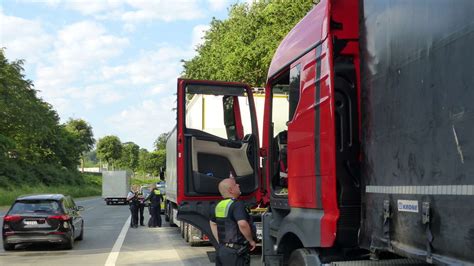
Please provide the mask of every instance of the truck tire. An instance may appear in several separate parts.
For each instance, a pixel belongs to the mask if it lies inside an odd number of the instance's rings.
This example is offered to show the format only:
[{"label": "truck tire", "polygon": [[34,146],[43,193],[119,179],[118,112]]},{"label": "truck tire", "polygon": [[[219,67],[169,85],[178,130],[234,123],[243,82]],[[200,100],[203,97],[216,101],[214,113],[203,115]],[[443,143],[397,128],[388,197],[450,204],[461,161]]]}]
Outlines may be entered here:
[{"label": "truck tire", "polygon": [[180,229],[181,237],[184,238],[184,228],[185,222],[181,221],[180,222]]},{"label": "truck tire", "polygon": [[170,205],[168,202],[165,207],[166,208],[165,215],[165,221],[168,222],[170,221],[170,215],[169,217],[170,211]]},{"label": "truck tire", "polygon": [[289,266],[318,265],[322,265],[322,264],[319,258],[319,255],[316,250],[312,249],[305,248],[301,248],[293,251],[290,256],[288,263]]},{"label": "truck tire", "polygon": [[190,226],[188,223],[185,223],[184,232],[184,238],[185,242],[189,243],[187,242],[189,242],[191,237]]},{"label": "truck tire", "polygon": [[3,243],[3,247],[5,251],[10,251],[14,250],[15,246],[15,244],[11,244]]},{"label": "truck tire", "polygon": [[176,223],[175,223],[172,207],[170,207],[170,208],[169,223],[170,227],[177,227]]}]

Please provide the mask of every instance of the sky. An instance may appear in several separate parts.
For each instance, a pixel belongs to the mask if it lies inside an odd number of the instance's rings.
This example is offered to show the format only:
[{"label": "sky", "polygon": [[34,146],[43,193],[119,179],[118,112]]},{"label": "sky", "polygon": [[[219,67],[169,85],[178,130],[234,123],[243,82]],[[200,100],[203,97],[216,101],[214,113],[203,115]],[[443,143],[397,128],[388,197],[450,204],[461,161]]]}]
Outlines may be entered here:
[{"label": "sky", "polygon": [[151,151],[155,140],[161,133],[169,132],[174,126],[176,114],[172,109],[175,107],[176,80],[182,72],[182,60],[188,60],[196,55],[195,46],[200,44],[212,18],[227,19],[228,7],[239,0],[8,0],[0,0],[0,47],[6,47],[5,53],[8,60],[24,59],[25,74],[27,79],[32,80],[40,98],[49,103],[58,113],[63,124],[70,118],[86,120],[92,127],[96,141],[107,135],[117,135],[122,142],[133,142]]}]

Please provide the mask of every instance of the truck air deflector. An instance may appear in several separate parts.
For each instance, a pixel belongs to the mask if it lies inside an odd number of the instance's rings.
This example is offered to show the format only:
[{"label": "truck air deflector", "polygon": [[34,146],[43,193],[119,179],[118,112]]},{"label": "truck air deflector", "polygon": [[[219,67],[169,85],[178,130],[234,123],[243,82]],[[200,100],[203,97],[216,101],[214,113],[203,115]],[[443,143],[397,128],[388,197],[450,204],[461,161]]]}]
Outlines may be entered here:
[{"label": "truck air deflector", "polygon": [[272,77],[281,70],[312,49],[327,37],[329,28],[329,17],[330,1],[322,0],[295,26],[281,43],[273,56],[271,64],[268,73],[268,77]]}]

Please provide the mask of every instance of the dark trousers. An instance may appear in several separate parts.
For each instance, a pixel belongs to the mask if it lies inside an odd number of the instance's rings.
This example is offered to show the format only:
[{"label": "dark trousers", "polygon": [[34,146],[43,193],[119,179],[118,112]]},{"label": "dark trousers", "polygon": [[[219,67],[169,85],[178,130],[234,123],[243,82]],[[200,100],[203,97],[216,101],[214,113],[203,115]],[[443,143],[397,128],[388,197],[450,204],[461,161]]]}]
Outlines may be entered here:
[{"label": "dark trousers", "polygon": [[151,205],[150,210],[150,214],[151,216],[148,227],[161,227],[162,223],[161,216],[161,206],[159,205]]},{"label": "dark trousers", "polygon": [[143,227],[144,223],[144,210],[145,204],[141,204],[141,202],[138,207],[139,209],[139,219],[140,225],[142,225]]},{"label": "dark trousers", "polygon": [[232,248],[221,245],[219,245],[219,247],[216,253],[216,266],[246,266],[250,265],[250,255],[248,252],[239,256],[237,253],[237,249]]},{"label": "dark trousers", "polygon": [[139,210],[138,204],[130,204],[131,218],[131,227],[135,227],[138,226],[138,214]]}]

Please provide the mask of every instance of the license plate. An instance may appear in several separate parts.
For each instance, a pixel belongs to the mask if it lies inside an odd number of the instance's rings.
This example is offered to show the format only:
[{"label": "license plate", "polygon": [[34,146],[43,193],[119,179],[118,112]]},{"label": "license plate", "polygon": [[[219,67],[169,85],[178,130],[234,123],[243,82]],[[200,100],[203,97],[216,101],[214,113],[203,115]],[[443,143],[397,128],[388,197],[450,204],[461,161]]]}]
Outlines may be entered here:
[{"label": "license plate", "polygon": [[35,221],[24,221],[25,225],[37,225],[37,222]]}]

